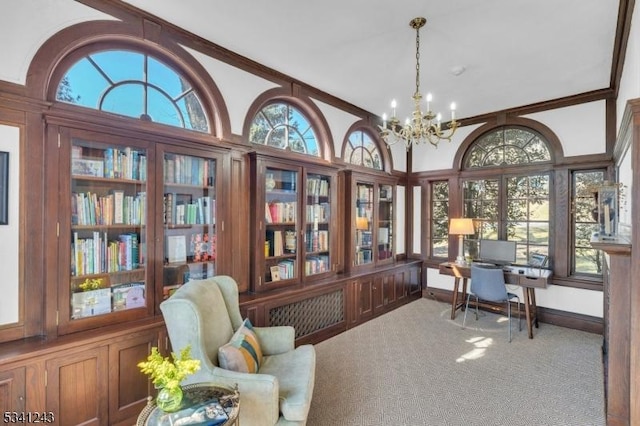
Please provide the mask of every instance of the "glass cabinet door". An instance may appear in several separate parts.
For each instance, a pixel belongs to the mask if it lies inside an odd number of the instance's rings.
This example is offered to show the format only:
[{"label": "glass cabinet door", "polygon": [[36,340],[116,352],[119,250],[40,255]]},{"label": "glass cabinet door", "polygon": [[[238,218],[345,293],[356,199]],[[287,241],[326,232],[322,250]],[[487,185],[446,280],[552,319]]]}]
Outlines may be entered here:
[{"label": "glass cabinet door", "polygon": [[298,171],[266,166],[264,185],[265,203],[264,254],[265,261],[264,282],[269,283],[284,280],[298,279],[297,263],[299,247],[298,240],[298,183],[299,175]]},{"label": "glass cabinet door", "polygon": [[377,244],[377,260],[382,260],[391,259],[393,255],[393,187],[392,185],[381,184],[378,189]]},{"label": "glass cabinet door", "polygon": [[197,156],[179,154],[164,152],[163,157],[163,220],[164,242],[163,271],[163,299],[167,298],[179,287],[190,279],[203,279],[214,276],[216,272],[217,246],[216,219],[216,160]]},{"label": "glass cabinet door", "polygon": [[356,197],[355,232],[356,237],[355,246],[355,265],[361,265],[368,264],[373,262],[373,220],[374,188],[373,184],[357,182],[356,185]]},{"label": "glass cabinet door", "polygon": [[130,312],[138,310],[141,315],[146,315],[147,299],[148,294],[146,249],[147,243],[147,153],[145,149],[73,138],[71,142],[70,205],[70,284],[69,301],[71,322],[118,312]]},{"label": "glass cabinet door", "polygon": [[325,175],[308,173],[306,180],[305,230],[305,236],[304,240],[305,248],[305,276],[309,276],[323,273],[331,271],[330,242],[330,212],[331,214],[330,186],[331,178]]}]

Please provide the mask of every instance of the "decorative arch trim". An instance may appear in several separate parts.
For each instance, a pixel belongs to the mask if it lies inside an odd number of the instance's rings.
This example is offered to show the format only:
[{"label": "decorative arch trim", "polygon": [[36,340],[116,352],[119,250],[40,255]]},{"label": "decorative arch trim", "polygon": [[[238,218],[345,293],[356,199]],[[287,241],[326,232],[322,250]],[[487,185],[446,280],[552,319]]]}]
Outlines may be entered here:
[{"label": "decorative arch trim", "polygon": [[211,134],[220,139],[231,140],[231,128],[229,114],[221,93],[214,81],[202,65],[178,44],[163,36],[160,31],[149,31],[148,25],[109,21],[93,21],[76,24],[61,30],[42,44],[30,64],[26,82],[27,95],[33,98],[54,102],[56,89],[65,72],[81,57],[89,52],[102,50],[107,47],[112,48],[123,48],[145,52],[161,60],[189,78],[197,92],[205,109],[211,128]]},{"label": "decorative arch trim", "polygon": [[280,101],[291,104],[302,111],[309,120],[317,136],[321,153],[319,158],[331,163],[335,161],[335,154],[332,134],[329,129],[329,125],[321,111],[313,101],[308,96],[295,96],[291,91],[284,87],[280,87],[267,90],[258,96],[250,106],[244,121],[243,128],[243,140],[249,145],[248,137],[252,123],[256,115],[268,104]]},{"label": "decorative arch trim", "polygon": [[537,121],[520,117],[507,118],[504,122],[493,122],[487,123],[473,131],[465,138],[458,149],[454,158],[454,167],[458,170],[463,170],[464,166],[463,162],[466,154],[469,150],[475,141],[485,134],[497,129],[507,126],[515,126],[528,128],[538,133],[545,139],[549,146],[552,160],[551,164],[558,164],[563,163],[565,158],[561,142],[555,133],[547,126]]}]

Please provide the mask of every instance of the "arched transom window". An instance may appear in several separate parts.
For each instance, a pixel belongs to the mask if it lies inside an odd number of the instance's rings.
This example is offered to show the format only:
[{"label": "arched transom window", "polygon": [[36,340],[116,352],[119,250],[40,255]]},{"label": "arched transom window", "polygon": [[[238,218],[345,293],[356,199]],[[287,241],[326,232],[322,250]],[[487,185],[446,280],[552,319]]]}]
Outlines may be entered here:
[{"label": "arched transom window", "polygon": [[485,134],[476,140],[465,156],[464,169],[472,169],[492,167],[510,166],[549,162],[551,161],[551,154],[546,141],[538,134],[529,129],[514,127],[504,127]]},{"label": "arched transom window", "polygon": [[310,122],[299,109],[287,103],[277,101],[266,106],[257,113],[250,126],[249,141],[254,144],[260,144],[313,156],[321,156],[317,138]]},{"label": "arched transom window", "polygon": [[108,112],[202,132],[209,132],[209,124],[205,110],[197,94],[189,80],[161,61],[147,54],[128,50],[105,50],[86,55],[71,66],[60,82],[56,92],[56,100]]},{"label": "arched transom window", "polygon": [[361,130],[356,130],[349,135],[344,152],[344,160],[349,163],[378,170],[383,170],[382,160],[379,149],[374,141],[369,135],[369,134]]}]

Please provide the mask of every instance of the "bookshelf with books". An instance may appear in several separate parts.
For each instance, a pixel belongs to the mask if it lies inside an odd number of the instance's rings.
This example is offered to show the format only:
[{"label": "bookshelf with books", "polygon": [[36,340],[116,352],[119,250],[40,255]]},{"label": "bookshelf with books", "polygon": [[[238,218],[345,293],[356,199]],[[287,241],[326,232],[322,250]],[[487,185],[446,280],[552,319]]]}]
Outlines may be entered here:
[{"label": "bookshelf with books", "polygon": [[59,243],[66,248],[63,253],[68,253],[69,275],[62,278],[63,286],[59,303],[59,326],[62,333],[89,328],[103,323],[147,316],[152,309],[147,300],[150,288],[147,259],[148,223],[148,147],[138,141],[118,140],[113,138],[87,137],[78,131],[67,140],[69,148],[63,162],[69,165],[69,174],[62,174],[61,188],[68,188],[67,197],[63,197],[61,206],[71,213],[60,224],[68,226],[68,233],[60,232],[69,236]]},{"label": "bookshelf with books", "polygon": [[172,147],[160,146],[158,150],[158,164],[162,166],[162,225],[161,232],[163,237],[162,268],[162,292],[159,296],[159,300],[166,299],[181,285],[191,279],[204,279],[214,276],[218,269],[216,264],[218,251],[217,214],[219,175],[219,157],[211,153],[203,155],[202,151],[193,151],[182,149],[178,152]]},{"label": "bookshelf with books", "polygon": [[252,291],[259,292],[295,285],[308,280],[335,273],[335,251],[333,247],[334,225],[330,219],[334,216],[336,171],[318,166],[301,166],[295,163],[251,153],[251,170],[253,185],[252,201],[255,202],[252,217],[252,238],[257,248],[252,261]]},{"label": "bookshelf with books", "polygon": [[207,278],[226,270],[227,265],[219,268],[220,216],[221,173],[229,157],[227,149],[216,147],[200,148],[193,144],[181,145],[136,139],[118,133],[110,134],[60,127],[60,159],[58,216],[60,237],[57,243],[60,258],[58,274],[57,331],[60,335],[153,317],[159,314],[159,304],[187,280]]},{"label": "bookshelf with books", "polygon": [[345,233],[346,237],[345,241],[346,255],[345,264],[348,271],[370,268],[394,261],[394,203],[395,179],[348,171],[346,175],[347,225],[351,229]]}]

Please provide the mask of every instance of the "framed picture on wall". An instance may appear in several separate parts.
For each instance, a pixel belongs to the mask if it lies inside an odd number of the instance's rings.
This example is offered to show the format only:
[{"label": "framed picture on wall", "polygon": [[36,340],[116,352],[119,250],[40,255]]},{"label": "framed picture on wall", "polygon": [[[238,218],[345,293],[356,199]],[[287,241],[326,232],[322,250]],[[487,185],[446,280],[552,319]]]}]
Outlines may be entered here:
[{"label": "framed picture on wall", "polygon": [[0,152],[0,225],[8,225],[8,201],[9,169],[9,152],[4,152]]}]

